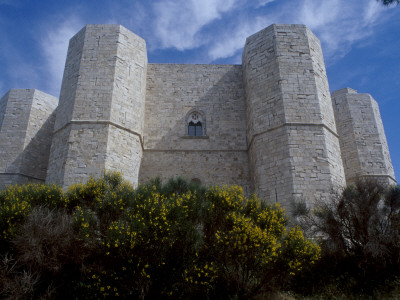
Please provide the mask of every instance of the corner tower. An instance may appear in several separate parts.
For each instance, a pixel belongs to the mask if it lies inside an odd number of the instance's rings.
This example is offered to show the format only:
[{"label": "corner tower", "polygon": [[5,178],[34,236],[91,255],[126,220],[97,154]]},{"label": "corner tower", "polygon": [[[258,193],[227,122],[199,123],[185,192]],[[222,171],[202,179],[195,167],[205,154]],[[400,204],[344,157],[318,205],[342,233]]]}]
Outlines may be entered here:
[{"label": "corner tower", "polygon": [[340,144],[342,152],[342,156],[347,183],[351,183],[359,177],[372,177],[388,184],[396,184],[394,172],[390,157],[388,146],[377,102],[368,94],[359,94],[357,91],[350,88],[345,88],[340,90],[333,92],[332,97],[334,106],[338,132],[340,136]]},{"label": "corner tower", "polygon": [[136,185],[138,181],[138,175],[143,149],[142,136],[147,63],[147,55],[145,41],[125,28],[119,25],[87,25],[70,40],[54,131],[54,135],[50,155],[49,168],[46,181],[59,184],[65,188],[74,183],[86,181],[90,176],[98,177],[105,170],[112,170],[121,171],[126,179]]},{"label": "corner tower", "polygon": [[331,99],[320,42],[310,30],[303,25],[272,25],[247,38],[242,59],[247,107],[247,134],[252,188],[260,197],[281,203],[287,208],[293,198],[302,198],[310,203],[314,200],[323,200],[335,188],[344,186],[344,174]]},{"label": "corner tower", "polygon": [[55,110],[59,99],[37,90],[31,89],[12,89],[0,101],[0,189],[10,184],[22,184],[30,182],[44,183],[48,164],[51,141],[55,118]]}]

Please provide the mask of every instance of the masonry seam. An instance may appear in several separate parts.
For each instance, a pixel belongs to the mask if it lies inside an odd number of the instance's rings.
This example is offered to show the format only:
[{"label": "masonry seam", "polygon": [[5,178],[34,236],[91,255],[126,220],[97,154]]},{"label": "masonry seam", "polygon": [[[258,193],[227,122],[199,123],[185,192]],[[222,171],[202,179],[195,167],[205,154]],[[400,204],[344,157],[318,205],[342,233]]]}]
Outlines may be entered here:
[{"label": "masonry seam", "polygon": [[72,125],[75,124],[93,124],[106,125],[110,125],[135,135],[138,136],[140,141],[142,150],[144,150],[144,147],[142,137],[140,134],[119,124],[106,120],[72,120],[68,122],[64,125],[64,126],[54,131],[53,134],[54,135],[58,133],[67,127]]},{"label": "masonry seam", "polygon": [[329,127],[322,123],[301,123],[291,122],[289,123],[285,123],[280,125],[273,128],[268,129],[258,133],[253,134],[249,144],[248,149],[252,146],[254,139],[261,135],[274,131],[283,127],[296,126],[307,126],[322,127],[326,129],[336,137],[339,138],[339,135],[330,129]]},{"label": "masonry seam", "polygon": [[393,180],[393,181],[397,183],[397,180],[391,176],[390,175],[378,174],[364,174],[362,175],[354,176],[350,178],[349,179],[348,181],[350,182],[355,180],[361,177],[361,178],[366,177],[373,177],[371,178],[380,177],[389,178]]},{"label": "masonry seam", "polygon": [[29,175],[23,174],[23,173],[7,172],[3,172],[1,173],[0,174],[1,175],[9,175],[22,176],[33,179],[39,180],[44,182],[45,180],[46,179],[36,177]]}]

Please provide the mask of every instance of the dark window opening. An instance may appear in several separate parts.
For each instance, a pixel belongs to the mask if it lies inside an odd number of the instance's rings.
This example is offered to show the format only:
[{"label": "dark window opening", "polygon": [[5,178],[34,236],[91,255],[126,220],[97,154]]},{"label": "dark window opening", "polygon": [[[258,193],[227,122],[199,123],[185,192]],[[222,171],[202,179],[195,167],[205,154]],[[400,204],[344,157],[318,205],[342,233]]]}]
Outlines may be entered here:
[{"label": "dark window opening", "polygon": [[202,126],[201,122],[197,122],[195,125],[195,123],[191,121],[188,126],[188,136],[202,136]]}]

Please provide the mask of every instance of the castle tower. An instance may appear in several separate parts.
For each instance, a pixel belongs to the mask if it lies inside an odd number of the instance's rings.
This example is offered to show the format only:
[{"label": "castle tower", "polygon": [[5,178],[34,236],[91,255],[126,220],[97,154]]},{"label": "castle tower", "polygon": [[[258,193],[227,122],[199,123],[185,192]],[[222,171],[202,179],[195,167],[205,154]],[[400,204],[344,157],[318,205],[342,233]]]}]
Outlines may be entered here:
[{"label": "castle tower", "polygon": [[244,81],[247,104],[247,133],[251,179],[253,189],[260,197],[282,203],[284,207],[289,207],[291,199],[301,198],[311,203],[315,200],[324,200],[329,194],[332,188],[342,187],[344,183],[344,175],[336,126],[320,42],[310,30],[303,25],[272,25],[247,38],[243,54]]},{"label": "castle tower", "polygon": [[114,170],[121,171],[126,179],[136,185],[138,181],[138,175],[143,148],[142,135],[147,62],[147,55],[145,41],[120,25],[89,25],[85,27],[70,40],[54,131],[54,137],[52,142],[48,173],[46,181],[57,183],[65,188],[76,182],[85,182],[90,176],[99,177],[104,170]]},{"label": "castle tower", "polygon": [[31,182],[45,182],[50,149],[52,134],[55,118],[55,110],[59,99],[37,90],[29,89],[19,89],[17,90],[10,90],[0,101],[0,189],[10,184],[21,184]]},{"label": "castle tower", "polygon": [[334,106],[337,128],[340,138],[340,143],[342,156],[347,183],[352,183],[358,177],[373,177],[381,180],[385,183],[392,184],[396,183],[393,167],[391,161],[387,142],[377,102],[368,94],[358,94],[357,91],[349,88],[346,88],[333,92],[332,97]]}]

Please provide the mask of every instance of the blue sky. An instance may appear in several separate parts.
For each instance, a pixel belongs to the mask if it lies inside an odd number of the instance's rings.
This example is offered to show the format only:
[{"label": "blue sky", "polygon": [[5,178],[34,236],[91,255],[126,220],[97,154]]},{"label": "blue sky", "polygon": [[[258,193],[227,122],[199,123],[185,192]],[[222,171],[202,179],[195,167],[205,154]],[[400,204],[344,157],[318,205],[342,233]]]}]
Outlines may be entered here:
[{"label": "blue sky", "polygon": [[240,64],[242,50],[246,37],[273,23],[305,24],[318,36],[322,43],[331,91],[350,86],[362,93],[370,93],[379,103],[396,177],[400,177],[400,142],[399,138],[400,116],[400,7],[384,7],[374,0],[158,0],[139,1],[127,0],[80,0],[58,1],[0,0],[0,96],[12,88],[36,88],[58,97],[69,39],[86,24],[121,24],[146,40],[149,63],[195,63]]}]

